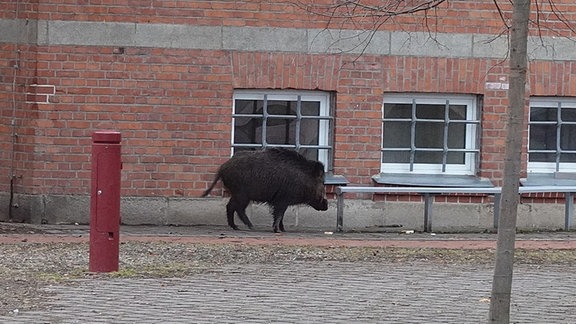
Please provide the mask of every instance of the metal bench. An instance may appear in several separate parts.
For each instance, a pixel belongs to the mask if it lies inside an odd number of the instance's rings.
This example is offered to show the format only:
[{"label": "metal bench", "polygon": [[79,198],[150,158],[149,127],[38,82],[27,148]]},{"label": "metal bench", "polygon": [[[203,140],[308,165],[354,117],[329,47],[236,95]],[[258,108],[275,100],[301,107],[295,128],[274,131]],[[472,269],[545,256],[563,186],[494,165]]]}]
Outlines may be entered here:
[{"label": "metal bench", "polygon": [[[573,224],[574,204],[574,195],[576,192],[576,186],[519,186],[519,194],[538,193],[564,193],[565,197],[565,224],[564,229],[567,231],[571,229]],[[498,219],[494,218],[497,225]],[[494,215],[496,217],[499,215]]]},{"label": "metal bench", "polygon": [[[382,187],[360,186],[341,186],[336,187],[337,207],[337,231],[343,232],[344,204],[344,193],[408,193],[424,195],[424,232],[432,232],[432,207],[434,195],[451,194],[482,194],[494,196],[494,228],[497,228],[499,216],[501,196],[501,187],[485,187],[481,188],[461,187]],[[574,207],[573,208],[574,194],[576,191],[576,186],[530,186],[528,187],[519,187],[519,194],[530,193],[543,193],[556,192],[565,194],[565,229],[568,230],[572,227]]]}]

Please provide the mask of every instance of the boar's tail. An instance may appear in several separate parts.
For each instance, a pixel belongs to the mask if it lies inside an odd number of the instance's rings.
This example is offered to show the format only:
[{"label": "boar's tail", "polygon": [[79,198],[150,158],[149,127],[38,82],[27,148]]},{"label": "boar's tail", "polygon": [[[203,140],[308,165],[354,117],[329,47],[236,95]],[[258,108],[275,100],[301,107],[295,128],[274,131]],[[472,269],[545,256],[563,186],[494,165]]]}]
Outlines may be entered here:
[{"label": "boar's tail", "polygon": [[218,173],[210,186],[203,194],[201,197],[206,197],[212,190],[220,178],[220,174]]}]

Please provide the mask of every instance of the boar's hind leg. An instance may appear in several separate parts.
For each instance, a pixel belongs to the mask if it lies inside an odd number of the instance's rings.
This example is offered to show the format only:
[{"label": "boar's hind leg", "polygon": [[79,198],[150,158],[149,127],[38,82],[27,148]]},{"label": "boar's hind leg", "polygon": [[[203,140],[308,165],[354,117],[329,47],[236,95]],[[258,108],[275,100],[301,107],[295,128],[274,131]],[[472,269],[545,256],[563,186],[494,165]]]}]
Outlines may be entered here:
[{"label": "boar's hind leg", "polygon": [[246,214],[245,210],[250,200],[238,199],[233,196],[230,200],[227,205],[227,215],[228,225],[237,231],[238,229],[234,222],[234,212],[237,213],[241,221],[251,229],[253,228],[253,226]]},{"label": "boar's hind leg", "polygon": [[284,232],[285,231],[283,221],[284,214],[287,208],[287,206],[274,206],[273,209],[273,220],[274,218],[273,226],[273,230],[276,234],[280,231]]},{"label": "boar's hind leg", "polygon": [[228,225],[235,230],[236,230],[240,229],[235,225],[234,220],[234,215],[235,209],[233,199],[230,199],[226,206],[227,218]]}]

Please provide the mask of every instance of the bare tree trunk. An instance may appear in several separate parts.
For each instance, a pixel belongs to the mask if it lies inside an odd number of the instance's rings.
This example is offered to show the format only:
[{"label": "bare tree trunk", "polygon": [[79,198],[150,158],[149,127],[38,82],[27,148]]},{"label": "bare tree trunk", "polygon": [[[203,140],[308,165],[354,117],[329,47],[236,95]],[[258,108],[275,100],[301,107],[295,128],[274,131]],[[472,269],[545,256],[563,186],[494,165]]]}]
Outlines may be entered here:
[{"label": "bare tree trunk", "polygon": [[496,258],[490,307],[489,323],[510,323],[510,305],[513,270],[517,215],[517,208],[519,200],[518,190],[520,175],[522,140],[522,133],[524,129],[524,117],[527,65],[527,50],[528,22],[530,11],[530,0],[514,0],[512,22],[510,33],[510,69],[508,97],[509,101],[509,117],[507,125],[507,134],[501,209],[498,230]]}]

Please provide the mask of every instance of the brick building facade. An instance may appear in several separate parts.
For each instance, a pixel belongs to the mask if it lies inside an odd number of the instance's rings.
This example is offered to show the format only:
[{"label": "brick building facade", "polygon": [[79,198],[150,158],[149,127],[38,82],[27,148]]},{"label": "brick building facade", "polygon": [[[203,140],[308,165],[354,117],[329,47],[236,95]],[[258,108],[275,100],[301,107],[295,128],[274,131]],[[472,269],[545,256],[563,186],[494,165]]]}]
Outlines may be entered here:
[{"label": "brick building facade", "polygon": [[[333,184],[428,185],[463,181],[471,185],[502,185],[507,101],[507,42],[503,21],[493,1],[447,1],[431,12],[395,17],[381,23],[373,34],[374,19],[336,19],[317,14],[328,1],[314,2],[315,7],[305,8],[291,1],[88,1],[80,3],[57,0],[0,0],[0,42],[0,220],[12,219],[36,222],[87,222],[90,180],[90,136],[95,130],[112,129],[123,133],[122,211],[124,223],[183,224],[224,224],[223,198],[197,199],[208,186],[218,165],[228,159],[233,151],[276,145],[295,147],[324,162]],[[554,7],[540,6],[541,29],[532,25],[523,174],[543,183],[575,184],[576,160],[576,112],[576,64],[572,30],[554,14],[559,12],[567,22],[576,20],[576,4],[563,0]],[[355,227],[421,224],[405,215],[418,207],[419,196],[387,195],[360,195],[346,208],[359,210],[359,220],[350,220]],[[445,204],[445,229],[489,228],[491,197],[453,195],[435,198]],[[553,215],[562,196],[545,194],[525,197],[520,227],[560,227]],[[322,214],[303,208],[294,208],[298,225],[331,228],[334,221],[334,211]],[[263,207],[254,206],[255,223],[268,226],[269,216],[258,217]],[[504,19],[510,16],[509,2],[500,3]]]}]

